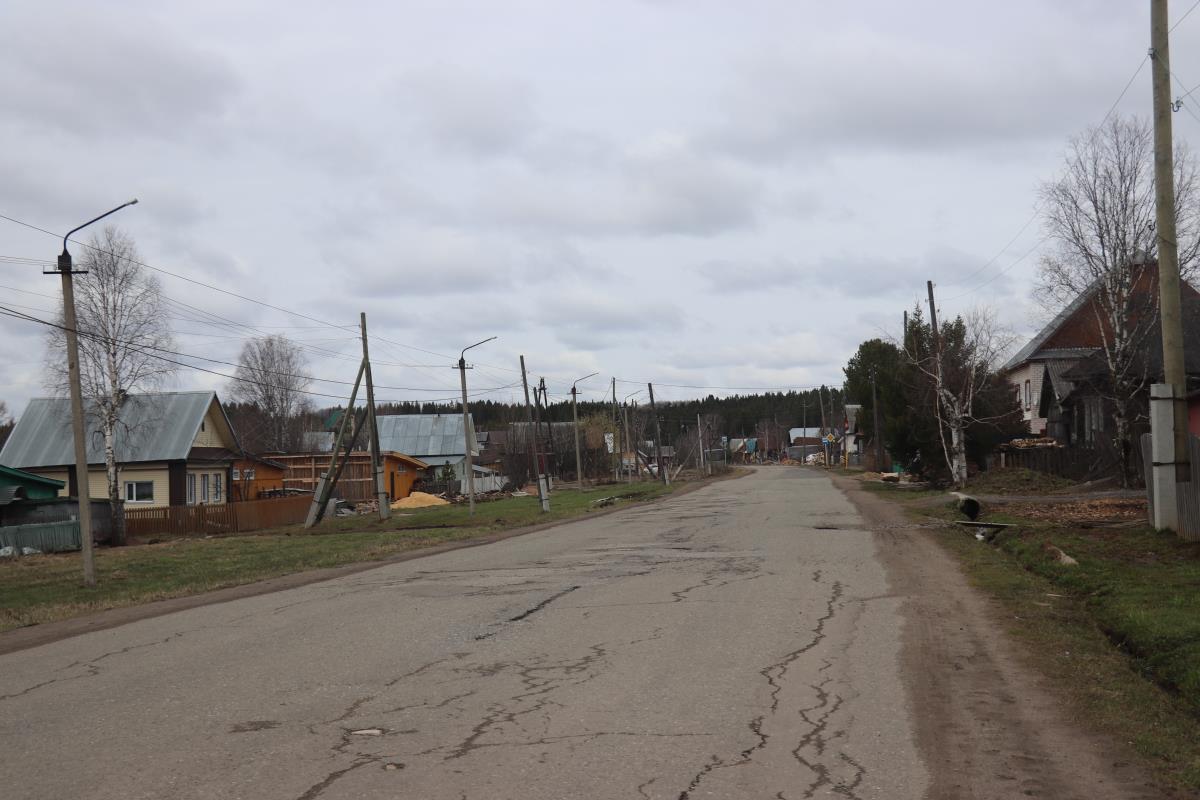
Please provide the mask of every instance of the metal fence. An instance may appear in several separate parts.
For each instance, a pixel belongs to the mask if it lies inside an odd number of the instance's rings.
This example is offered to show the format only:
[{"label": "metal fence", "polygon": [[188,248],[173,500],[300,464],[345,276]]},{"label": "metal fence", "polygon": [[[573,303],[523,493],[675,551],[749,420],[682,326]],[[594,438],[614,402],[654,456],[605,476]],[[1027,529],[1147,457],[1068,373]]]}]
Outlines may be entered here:
[{"label": "metal fence", "polygon": [[144,509],[125,509],[126,535],[141,537],[157,535],[183,536],[229,534],[246,532],[304,521],[312,498],[306,495],[281,498],[229,503],[221,505],[175,506]]},{"label": "metal fence", "polygon": [[38,523],[0,527],[0,548],[9,547],[31,548],[44,553],[61,552],[79,550],[81,546],[79,523],[76,519],[56,522]]},{"label": "metal fence", "polygon": [[[1189,541],[1200,541],[1200,484],[1188,481],[1176,483],[1176,495],[1179,523],[1179,537]],[[1151,433],[1142,434],[1140,449],[1143,459],[1148,502],[1149,523],[1154,525],[1154,484]],[[1200,463],[1200,438],[1194,435],[1189,435],[1189,457],[1194,471]]]}]

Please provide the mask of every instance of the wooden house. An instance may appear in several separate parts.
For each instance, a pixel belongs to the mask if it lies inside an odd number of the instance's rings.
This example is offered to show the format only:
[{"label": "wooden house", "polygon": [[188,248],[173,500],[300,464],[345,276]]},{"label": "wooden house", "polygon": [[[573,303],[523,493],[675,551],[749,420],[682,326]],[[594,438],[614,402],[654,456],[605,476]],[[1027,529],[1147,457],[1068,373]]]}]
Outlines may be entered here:
[{"label": "wooden house", "polygon": [[[240,449],[231,426],[215,392],[199,391],[130,395],[120,410],[120,423],[115,443],[120,494],[127,508],[148,508],[172,505],[217,505],[227,503],[232,467]],[[63,496],[78,496],[69,399],[63,398],[34,398],[29,404],[0,453],[1,464],[63,482]],[[88,489],[91,498],[108,498],[108,491],[103,442],[94,410],[85,402],[89,466]]]},{"label": "wooden house", "polygon": [[[282,483],[285,490],[314,491],[319,477],[329,468],[330,453],[308,453],[304,454],[273,454],[269,459],[283,466],[284,470]],[[416,482],[425,478],[430,464],[399,452],[386,451],[382,454],[385,487],[391,500],[403,498],[410,495]],[[336,494],[346,500],[365,501],[375,497],[369,451],[353,451],[340,477]]]},{"label": "wooden house", "polygon": [[244,501],[260,499],[281,494],[284,488],[284,479],[287,469],[286,465],[277,460],[247,454],[235,461],[232,468],[230,487],[232,501]]}]

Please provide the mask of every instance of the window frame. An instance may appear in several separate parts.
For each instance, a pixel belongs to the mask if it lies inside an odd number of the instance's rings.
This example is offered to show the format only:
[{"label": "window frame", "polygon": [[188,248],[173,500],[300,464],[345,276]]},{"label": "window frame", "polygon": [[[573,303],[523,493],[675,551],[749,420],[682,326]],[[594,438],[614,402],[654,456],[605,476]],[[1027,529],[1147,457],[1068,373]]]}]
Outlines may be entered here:
[{"label": "window frame", "polygon": [[[124,502],[134,504],[146,504],[154,502],[154,484],[153,480],[128,480],[124,482]],[[149,497],[144,499],[138,499],[138,487],[149,486]],[[133,497],[130,496],[132,488]]]},{"label": "window frame", "polygon": [[213,473],[213,479],[212,483],[213,487],[213,504],[221,504],[223,501],[223,475],[220,473]]},{"label": "window frame", "polygon": [[189,472],[186,476],[186,501],[187,505],[196,505],[196,487],[195,474]]},{"label": "window frame", "polygon": [[201,473],[200,488],[200,493],[199,504],[209,504],[210,500],[210,482],[209,473]]}]

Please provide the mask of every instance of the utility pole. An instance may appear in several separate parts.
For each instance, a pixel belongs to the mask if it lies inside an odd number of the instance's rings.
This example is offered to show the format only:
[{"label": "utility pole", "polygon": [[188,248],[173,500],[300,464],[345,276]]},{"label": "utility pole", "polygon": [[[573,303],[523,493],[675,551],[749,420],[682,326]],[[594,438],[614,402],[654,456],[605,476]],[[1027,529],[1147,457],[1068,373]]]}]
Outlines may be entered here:
[{"label": "utility pole", "polygon": [[802,400],[802,463],[806,463],[807,449],[807,391]]},{"label": "utility pole", "polygon": [[[1191,481],[1186,400],[1186,374],[1184,361],[1174,184],[1171,86],[1167,0],[1151,0],[1151,38],[1156,216],[1161,331],[1165,385],[1154,385],[1151,392],[1152,450],[1154,485],[1154,524],[1157,529],[1179,531],[1176,482]],[[1168,406],[1170,411],[1156,411],[1155,406]]]},{"label": "utility pole", "polygon": [[[628,404],[626,401],[622,406],[623,428],[623,448],[630,446],[631,442],[628,414]],[[633,459],[633,465],[636,469],[637,458],[636,451],[636,444],[634,444]],[[633,482],[632,472],[628,472],[627,477],[630,484]],[[621,462],[624,467],[624,452],[622,448]]]},{"label": "utility pole", "polygon": [[385,482],[373,389],[373,384],[369,357],[366,318],[365,312],[360,312],[360,319],[363,353],[363,367],[366,384],[368,421],[370,436],[370,452],[375,493],[378,505],[378,511],[381,521],[390,518],[390,501]]},{"label": "utility pole", "polygon": [[465,461],[467,476],[469,507],[469,515],[473,517],[475,509],[475,490],[473,456],[473,449],[476,444],[469,414],[465,355],[465,351],[499,338],[494,336],[464,348],[460,353],[458,364],[461,384],[463,424],[465,445]]},{"label": "utility pole", "polygon": [[873,413],[873,426],[876,443],[876,470],[882,472],[883,470],[883,464],[884,454],[880,413],[877,396],[876,381],[876,369],[873,365],[871,372],[872,399]]},{"label": "utility pole", "polygon": [[577,383],[599,374],[594,372],[586,376],[579,379],[573,383],[571,389],[574,438],[577,483],[580,490],[583,490],[583,477],[581,461],[581,454],[577,405]]},{"label": "utility pole", "polygon": [[[128,206],[136,204],[139,200],[133,199],[69,231],[63,238],[63,248],[57,262],[57,271],[61,278],[64,308],[64,323],[66,338],[76,480],[76,490],[84,585],[95,588],[96,582],[90,499],[90,474],[86,448],[86,437],[79,361],[77,320],[73,290],[73,275],[86,274],[86,270],[75,271],[67,243],[72,234]],[[14,553],[21,547],[20,542],[14,541]]]},{"label": "utility pole", "polygon": [[653,388],[652,383],[648,383],[649,395],[651,410],[654,420],[656,440],[655,438],[656,459],[659,476],[665,485],[669,485],[669,479],[662,458],[661,432],[659,419],[656,410]]},{"label": "utility pole", "polygon": [[[701,416],[698,412],[697,417],[697,430],[699,459],[698,463],[701,476],[705,471],[705,456],[703,430]],[[708,471],[711,475],[711,465]]]},{"label": "utility pole", "polygon": [[306,529],[314,526],[322,519],[338,478],[357,438],[360,426],[355,424],[350,446],[339,466],[339,456],[351,419],[354,414],[354,406],[359,388],[363,379],[366,366],[365,360],[360,365],[346,409],[342,417],[327,471],[320,476],[314,488],[313,499],[304,525]]},{"label": "utility pole", "polygon": [[612,414],[613,436],[614,468],[614,483],[619,483],[620,457],[620,452],[617,447],[618,429],[618,410],[616,392],[616,380],[614,376],[612,379]]},{"label": "utility pole", "polygon": [[524,356],[522,355],[520,360],[528,429],[531,433],[530,444],[532,470],[536,480],[540,506],[543,513],[549,512],[549,501],[539,467],[536,438],[537,432],[533,411],[531,407]]}]

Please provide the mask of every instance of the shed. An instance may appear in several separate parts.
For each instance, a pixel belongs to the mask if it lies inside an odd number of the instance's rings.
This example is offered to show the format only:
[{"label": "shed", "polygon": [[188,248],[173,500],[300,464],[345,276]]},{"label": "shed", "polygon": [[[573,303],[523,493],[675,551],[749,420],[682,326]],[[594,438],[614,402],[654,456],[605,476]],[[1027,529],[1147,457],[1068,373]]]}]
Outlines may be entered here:
[{"label": "shed", "polygon": [[0,465],[0,505],[6,505],[16,499],[52,499],[58,497],[59,493],[66,486],[65,482],[10,467]]},{"label": "shed", "polygon": [[[466,437],[464,433],[464,417],[460,414],[412,414],[408,415],[382,415],[377,417],[381,450],[404,454],[436,468],[452,467],[458,479],[465,479]],[[476,442],[475,432],[469,416],[466,423],[470,426],[470,441]],[[478,455],[479,448],[476,443],[471,454]]]}]

